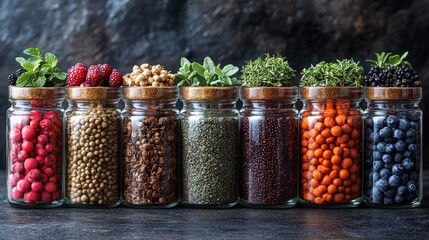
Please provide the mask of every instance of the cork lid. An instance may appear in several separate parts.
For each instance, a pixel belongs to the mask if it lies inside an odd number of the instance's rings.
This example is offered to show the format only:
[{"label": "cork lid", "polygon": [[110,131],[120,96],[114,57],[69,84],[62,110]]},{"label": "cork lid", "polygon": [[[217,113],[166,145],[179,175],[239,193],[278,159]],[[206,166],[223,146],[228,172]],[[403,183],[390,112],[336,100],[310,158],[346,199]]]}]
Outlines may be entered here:
[{"label": "cork lid", "polygon": [[74,100],[86,100],[90,101],[107,100],[115,100],[120,98],[120,88],[114,87],[68,87],[66,90],[66,95],[67,99]]},{"label": "cork lid", "polygon": [[362,88],[358,87],[309,87],[303,86],[305,87],[301,87],[300,91],[301,95],[301,98],[307,100],[314,100],[335,99],[357,99],[362,98]]},{"label": "cork lid", "polygon": [[298,87],[241,87],[241,95],[243,99],[252,100],[290,100],[297,99],[298,89]]},{"label": "cork lid", "polygon": [[178,88],[176,87],[153,87],[149,86],[141,87],[136,86],[136,87],[130,86],[132,87],[123,87],[123,95],[125,99],[132,100],[154,100],[173,99],[177,99],[178,97]]},{"label": "cork lid", "polygon": [[60,99],[64,98],[64,88],[62,87],[23,87],[9,86],[9,99],[18,100],[53,100]]},{"label": "cork lid", "polygon": [[364,90],[365,95],[366,99],[371,100],[420,100],[422,96],[422,88],[420,87],[366,87]]},{"label": "cork lid", "polygon": [[238,97],[238,87],[182,87],[181,90],[181,98],[185,100],[222,100],[237,99]]}]

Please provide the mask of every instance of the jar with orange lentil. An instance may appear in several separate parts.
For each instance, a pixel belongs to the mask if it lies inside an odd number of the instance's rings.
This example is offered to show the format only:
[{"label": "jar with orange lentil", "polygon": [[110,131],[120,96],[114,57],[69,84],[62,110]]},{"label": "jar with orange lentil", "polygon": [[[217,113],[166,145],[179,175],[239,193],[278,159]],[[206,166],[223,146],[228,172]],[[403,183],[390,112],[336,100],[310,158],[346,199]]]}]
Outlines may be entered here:
[{"label": "jar with orange lentil", "polygon": [[[317,82],[312,84],[317,86],[305,86],[306,82],[301,87],[301,99],[303,103],[303,108],[300,113],[300,200],[303,205],[327,207],[354,207],[359,205],[361,201],[362,181],[361,175],[362,171],[361,166],[361,111],[359,104],[362,99],[362,92],[357,79],[356,87],[345,84],[339,86],[334,83],[319,87]],[[303,79],[307,77],[304,70]],[[319,78],[312,81],[321,81]]]}]

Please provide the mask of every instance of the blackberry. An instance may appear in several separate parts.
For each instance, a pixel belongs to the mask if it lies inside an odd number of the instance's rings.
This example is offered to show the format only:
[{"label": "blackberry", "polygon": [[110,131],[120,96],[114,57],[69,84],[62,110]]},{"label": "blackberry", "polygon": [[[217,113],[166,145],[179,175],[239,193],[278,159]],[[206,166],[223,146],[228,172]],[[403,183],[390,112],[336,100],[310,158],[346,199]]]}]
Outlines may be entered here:
[{"label": "blackberry", "polygon": [[9,83],[10,85],[15,86],[16,86],[16,82],[18,77],[14,74],[10,74],[8,77]]},{"label": "blackberry", "polygon": [[398,69],[397,71],[397,75],[396,80],[394,86],[397,87],[414,87],[412,86],[419,87],[421,83],[421,82],[418,75],[416,73],[414,69],[409,66],[405,65],[401,65]]}]

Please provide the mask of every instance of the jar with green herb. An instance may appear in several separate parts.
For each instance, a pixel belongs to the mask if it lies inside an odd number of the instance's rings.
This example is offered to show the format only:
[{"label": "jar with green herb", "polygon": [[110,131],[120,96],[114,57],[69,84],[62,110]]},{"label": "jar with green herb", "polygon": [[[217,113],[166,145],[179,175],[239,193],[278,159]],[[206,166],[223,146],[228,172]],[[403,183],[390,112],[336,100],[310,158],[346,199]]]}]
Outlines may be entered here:
[{"label": "jar with green herb", "polygon": [[180,96],[184,104],[181,114],[181,175],[182,181],[181,185],[182,195],[181,201],[184,206],[214,208],[225,208],[234,206],[238,201],[238,168],[239,120],[238,111],[235,106],[238,95],[238,86],[240,82],[232,76],[240,69],[231,65],[227,65],[222,68],[218,65],[216,67],[210,57],[205,57],[203,65],[196,62],[191,63],[185,58],[181,58],[181,68],[176,76],[183,79],[178,85],[181,89]]},{"label": "jar with green herb", "polygon": [[58,61],[55,55],[51,53],[42,54],[38,48],[24,49],[24,53],[30,57],[26,60],[22,57],[15,58],[23,67],[9,76],[9,98],[11,105],[7,112],[6,123],[6,132],[7,194],[10,205],[15,207],[32,208],[51,208],[60,206],[63,201],[63,155],[64,137],[63,132],[64,128],[63,121],[64,111],[61,106],[64,100],[64,86],[66,75],[56,66]]},{"label": "jar with green herb", "polygon": [[361,201],[362,182],[361,153],[361,110],[359,106],[362,99],[362,92],[361,88],[364,72],[359,63],[352,60],[346,59],[331,63],[323,62],[302,71],[301,88],[300,95],[303,102],[303,108],[300,113],[300,197],[301,203],[308,206],[327,207],[357,207]]},{"label": "jar with green herb", "polygon": [[298,187],[297,183],[298,175],[298,156],[297,152],[298,142],[298,112],[295,108],[298,94],[298,88],[294,86],[295,78],[295,71],[289,65],[288,61],[279,55],[271,56],[267,54],[265,58],[247,62],[242,71],[242,78],[241,97],[243,101],[243,107],[241,111],[240,148],[240,202],[243,206],[259,208],[287,208],[296,205],[298,198]]},{"label": "jar with green herb", "polygon": [[419,106],[422,96],[421,80],[409,62],[404,59],[408,56],[408,51],[401,56],[383,52],[376,55],[376,60],[370,60],[373,64],[365,77],[364,86],[365,99],[367,103],[367,108],[364,113],[364,171],[363,200],[368,206],[390,208],[408,208],[420,206],[423,196],[423,180],[422,171],[423,167],[422,144],[422,112]]}]

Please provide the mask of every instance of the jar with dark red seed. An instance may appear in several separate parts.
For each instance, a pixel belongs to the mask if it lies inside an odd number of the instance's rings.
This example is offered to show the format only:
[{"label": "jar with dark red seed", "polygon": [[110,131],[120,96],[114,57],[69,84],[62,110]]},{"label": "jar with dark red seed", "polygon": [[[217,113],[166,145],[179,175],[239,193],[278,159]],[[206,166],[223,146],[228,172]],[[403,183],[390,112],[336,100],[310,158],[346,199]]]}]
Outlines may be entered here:
[{"label": "jar with dark red seed", "polygon": [[175,106],[178,96],[178,91],[177,87],[123,87],[123,93],[125,104],[125,108],[122,113],[123,117],[124,180],[123,198],[123,202],[126,206],[133,207],[158,207],[163,208],[174,207],[178,202],[178,165],[179,151],[178,147],[179,141],[179,114]]},{"label": "jar with dark red seed", "polygon": [[359,105],[362,99],[362,90],[358,87],[306,87],[301,87],[301,98],[303,102],[303,108],[300,113],[300,197],[301,203],[308,206],[327,207],[357,207],[361,201],[362,182],[361,155],[361,111]]},{"label": "jar with dark red seed", "polygon": [[11,105],[7,112],[6,130],[7,134],[6,148],[7,154],[7,170],[8,178],[7,182],[8,196],[8,201],[12,206],[23,207],[46,208],[56,207],[61,205],[63,201],[62,173],[63,163],[63,145],[64,141],[63,132],[63,114],[62,103],[64,100],[64,89],[59,87],[44,87],[38,88],[9,86],[9,97]]},{"label": "jar with dark red seed", "polygon": [[297,111],[294,107],[297,97],[298,87],[242,87],[241,95],[243,100],[243,107],[241,111],[241,141],[240,145],[241,151],[241,161],[240,166],[241,186],[240,203],[247,207],[276,208],[282,208],[293,207],[297,202],[297,197],[298,187],[297,183],[298,171],[297,173],[298,157],[297,151],[298,143],[298,124]]}]

